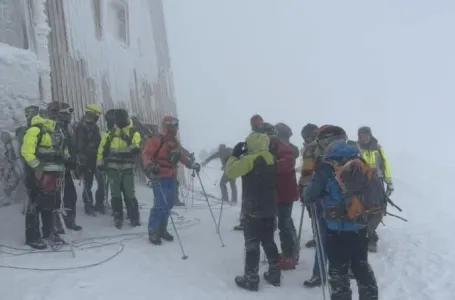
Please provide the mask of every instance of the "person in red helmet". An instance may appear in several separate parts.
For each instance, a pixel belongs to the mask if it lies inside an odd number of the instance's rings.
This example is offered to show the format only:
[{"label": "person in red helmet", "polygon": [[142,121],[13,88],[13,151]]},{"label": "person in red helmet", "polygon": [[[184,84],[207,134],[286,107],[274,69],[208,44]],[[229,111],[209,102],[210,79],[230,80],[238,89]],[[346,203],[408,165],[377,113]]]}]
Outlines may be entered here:
[{"label": "person in red helmet", "polygon": [[146,172],[147,177],[152,181],[152,186],[155,200],[153,208],[151,209],[148,223],[149,241],[155,245],[160,245],[162,240],[173,241],[173,236],[167,231],[167,227],[170,211],[173,207],[176,200],[176,177],[177,167],[179,162],[183,163],[187,168],[200,172],[200,165],[189,158],[185,151],[183,151],[177,136],[179,126],[179,122],[177,118],[170,116],[165,116],[162,121],[162,130],[161,134],[154,136],[147,140],[142,153],[142,159]]}]

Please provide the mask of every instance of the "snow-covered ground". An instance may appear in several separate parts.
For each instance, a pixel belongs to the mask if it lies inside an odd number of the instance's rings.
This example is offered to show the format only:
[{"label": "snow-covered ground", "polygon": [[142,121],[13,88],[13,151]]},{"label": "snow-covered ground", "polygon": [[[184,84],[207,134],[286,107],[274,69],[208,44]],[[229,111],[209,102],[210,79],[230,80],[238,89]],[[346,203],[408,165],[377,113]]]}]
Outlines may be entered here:
[{"label": "snow-covered ground", "polygon": [[[146,234],[146,221],[152,201],[151,190],[143,186],[137,188],[138,197],[143,205],[141,212],[144,223],[141,228],[132,229],[127,226],[121,231],[114,229],[108,216],[86,217],[79,208],[78,221],[85,228],[81,234],[72,234],[77,256],[73,259],[70,252],[30,252],[23,244],[23,234],[24,220],[17,205],[0,209],[1,226],[0,232],[0,276],[1,299],[16,300],[55,300],[89,299],[94,300],[141,299],[224,299],[323,299],[320,289],[307,290],[302,287],[302,282],[310,276],[313,259],[313,249],[302,249],[301,262],[297,270],[283,272],[282,288],[274,288],[262,282],[259,293],[241,290],[235,286],[233,277],[243,272],[243,238],[241,233],[233,231],[232,226],[238,222],[239,207],[224,206],[221,224],[221,232],[226,247],[221,247],[206,203],[201,196],[199,183],[195,181],[194,202],[192,206],[191,192],[186,191],[185,200],[188,207],[174,209],[178,230],[188,259],[183,261],[178,242],[166,243],[159,247],[149,244]],[[385,226],[380,226],[379,233],[381,238],[378,252],[370,256],[380,287],[380,299],[395,300],[443,300],[455,299],[455,286],[453,274],[455,267],[455,244],[449,231],[452,220],[449,189],[450,183],[444,175],[453,173],[450,169],[445,170],[405,155],[396,155],[391,159],[395,164],[396,191],[393,198],[405,211],[403,216],[409,219],[409,224],[390,217],[385,218]],[[207,190],[217,196],[218,191],[214,185],[220,172],[215,168],[205,170],[200,174]],[[309,220],[305,218],[302,244],[311,237]],[[217,220],[221,206],[217,200],[210,200]],[[294,218],[297,223],[300,212],[300,204],[295,204]],[[439,170],[437,181],[434,170]],[[262,265],[261,272],[266,269],[266,265]]]}]

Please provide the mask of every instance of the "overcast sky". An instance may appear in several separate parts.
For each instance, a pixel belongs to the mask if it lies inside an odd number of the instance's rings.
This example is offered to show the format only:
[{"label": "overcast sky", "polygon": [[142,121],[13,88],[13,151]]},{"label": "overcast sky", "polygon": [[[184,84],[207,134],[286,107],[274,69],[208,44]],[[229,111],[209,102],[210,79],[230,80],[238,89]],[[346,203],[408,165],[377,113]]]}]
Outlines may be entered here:
[{"label": "overcast sky", "polygon": [[[249,117],[257,112],[272,123],[284,122],[291,126],[294,132],[293,141],[300,146],[300,128],[309,121],[319,125],[330,123],[344,126],[355,140],[358,126],[370,125],[384,147],[393,151],[407,152],[417,147],[423,154],[436,149],[443,151],[452,144],[455,121],[454,115],[455,77],[455,0],[405,0],[379,1],[349,0],[342,1],[264,0],[164,0],[168,35],[170,45],[183,143],[190,149],[214,148],[221,142],[232,144],[245,138],[249,131]],[[430,144],[430,137],[438,144]]]}]

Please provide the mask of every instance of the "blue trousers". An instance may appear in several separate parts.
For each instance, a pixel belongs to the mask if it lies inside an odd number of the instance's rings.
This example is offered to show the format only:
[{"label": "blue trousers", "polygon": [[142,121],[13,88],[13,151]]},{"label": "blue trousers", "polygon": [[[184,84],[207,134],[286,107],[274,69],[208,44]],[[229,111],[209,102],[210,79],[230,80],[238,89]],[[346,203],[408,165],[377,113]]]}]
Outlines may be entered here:
[{"label": "blue trousers", "polygon": [[[322,241],[320,241],[319,242],[317,233],[315,231],[314,235],[316,242],[322,245],[324,251],[325,257],[323,257],[324,266],[322,268],[322,277],[320,273],[320,272],[318,256],[317,252],[317,248],[316,248],[314,261],[313,270],[313,276],[318,276],[322,278],[326,277],[327,254],[327,226],[322,216],[317,216],[316,218],[316,222],[318,222],[321,237]],[[316,230],[316,228],[313,229]]]},{"label": "blue trousers", "polygon": [[169,178],[162,178],[154,181],[152,186],[154,197],[154,205],[150,211],[149,219],[148,224],[148,230],[151,231],[156,230],[160,224],[160,223],[165,222],[167,223],[170,213],[170,211],[173,207],[177,196],[176,189],[176,179],[173,177]]}]

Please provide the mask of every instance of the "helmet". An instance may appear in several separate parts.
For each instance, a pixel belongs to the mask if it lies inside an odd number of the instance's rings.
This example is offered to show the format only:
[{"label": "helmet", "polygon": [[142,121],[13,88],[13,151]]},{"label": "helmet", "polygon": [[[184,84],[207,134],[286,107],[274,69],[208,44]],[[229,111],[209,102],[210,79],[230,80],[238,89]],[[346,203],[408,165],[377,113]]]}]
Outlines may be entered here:
[{"label": "helmet", "polygon": [[107,128],[108,130],[112,130],[115,124],[115,109],[110,109],[106,111],[104,116],[106,123]]},{"label": "helmet", "polygon": [[358,134],[363,134],[372,135],[372,131],[370,127],[366,126],[363,126],[358,129]]},{"label": "helmet", "polygon": [[27,106],[24,110],[25,116],[27,120],[31,120],[32,118],[38,114],[40,109],[39,106],[31,105],[32,106]]},{"label": "helmet", "polygon": [[52,101],[47,105],[46,110],[47,117],[51,119],[60,119],[60,120],[69,122],[71,120],[71,116],[74,111],[72,107],[71,108],[69,104],[62,102]]},{"label": "helmet", "polygon": [[280,138],[282,138],[289,139],[292,135],[292,129],[287,125],[283,123],[277,123],[275,126],[277,134]]},{"label": "helmet", "polygon": [[317,142],[319,147],[323,149],[324,149],[331,143],[336,140],[347,140],[347,135],[344,129],[338,126],[332,125],[323,125],[318,131],[316,137]]},{"label": "helmet", "polygon": [[102,110],[100,105],[96,104],[90,104],[86,106],[85,111],[87,113],[92,113],[98,116],[101,116],[102,114]]},{"label": "helmet", "polygon": [[269,123],[263,123],[261,130],[261,132],[268,135],[269,136],[277,135],[277,132],[276,127]]},{"label": "helmet", "polygon": [[165,134],[169,134],[170,133],[175,135],[179,127],[179,120],[176,118],[172,116],[165,116],[162,120],[163,133]]}]

